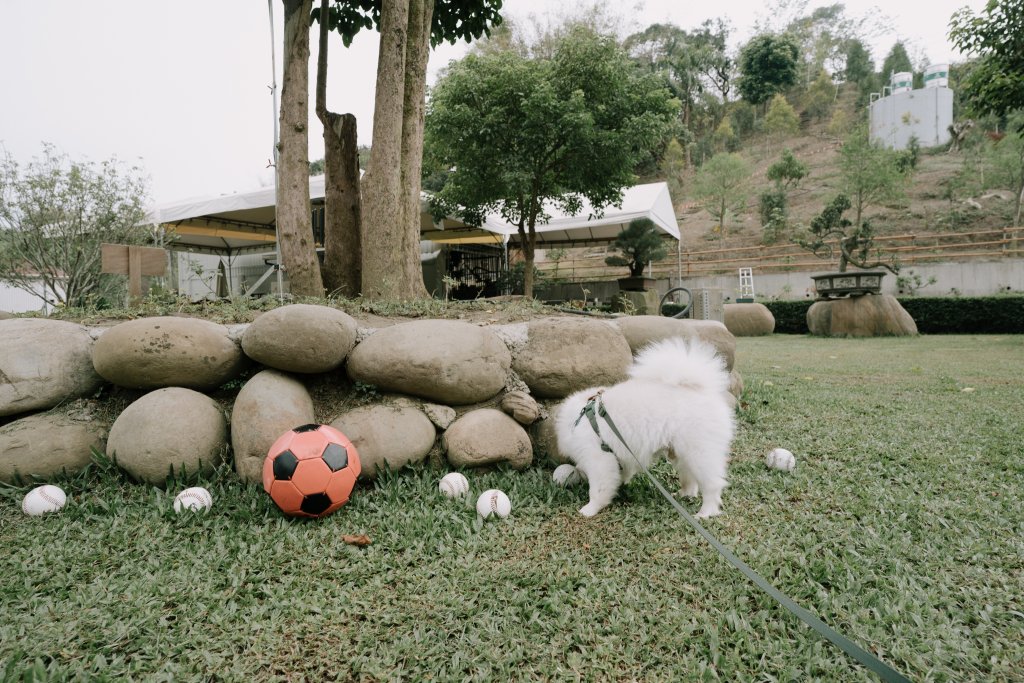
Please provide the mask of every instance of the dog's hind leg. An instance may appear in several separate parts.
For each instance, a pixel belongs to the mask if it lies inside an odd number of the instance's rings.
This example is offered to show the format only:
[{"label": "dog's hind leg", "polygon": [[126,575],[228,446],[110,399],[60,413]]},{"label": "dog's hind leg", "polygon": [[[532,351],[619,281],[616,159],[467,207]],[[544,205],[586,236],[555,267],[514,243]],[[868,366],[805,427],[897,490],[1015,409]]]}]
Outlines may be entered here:
[{"label": "dog's hind leg", "polygon": [[670,449],[666,452],[666,457],[676,470],[680,485],[679,495],[688,498],[695,498],[698,494],[698,485],[687,466],[685,459],[676,457],[674,451]]},{"label": "dog's hind leg", "polygon": [[621,483],[621,476],[617,459],[612,454],[601,451],[599,455],[586,458],[583,462],[577,463],[577,469],[583,473],[589,483],[589,503],[579,510],[581,515],[588,517],[594,516],[611,503]]},{"label": "dog's hind leg", "polygon": [[687,482],[695,482],[703,503],[696,516],[700,518],[708,518],[721,514],[721,493],[727,485],[726,473],[728,455],[724,453],[676,449],[677,455],[685,452],[685,463],[681,457],[676,465],[684,491],[684,496],[688,491]]}]

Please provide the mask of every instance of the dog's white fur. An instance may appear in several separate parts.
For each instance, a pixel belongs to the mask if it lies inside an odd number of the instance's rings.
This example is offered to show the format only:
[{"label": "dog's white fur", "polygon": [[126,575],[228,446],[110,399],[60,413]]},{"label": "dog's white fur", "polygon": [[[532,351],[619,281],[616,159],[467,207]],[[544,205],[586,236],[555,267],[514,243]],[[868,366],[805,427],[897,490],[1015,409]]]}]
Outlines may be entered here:
[{"label": "dog's white fur", "polygon": [[[702,504],[697,517],[706,518],[720,514],[721,494],[727,483],[726,475],[729,451],[735,428],[733,410],[726,396],[729,388],[729,376],[724,362],[709,344],[673,338],[647,345],[637,355],[627,380],[607,388],[597,387],[579,391],[566,398],[557,411],[555,430],[560,452],[573,461],[581,477],[589,482],[589,502],[579,512],[586,517],[594,516],[611,502],[622,483],[626,483],[643,468],[649,467],[660,450],[668,449],[667,458],[673,462],[679,477],[682,495],[692,497],[701,494]],[[599,437],[582,411],[589,399],[600,391],[600,401],[631,450],[631,454],[602,418],[598,415]],[[612,454],[601,449],[602,440],[612,449]]]}]

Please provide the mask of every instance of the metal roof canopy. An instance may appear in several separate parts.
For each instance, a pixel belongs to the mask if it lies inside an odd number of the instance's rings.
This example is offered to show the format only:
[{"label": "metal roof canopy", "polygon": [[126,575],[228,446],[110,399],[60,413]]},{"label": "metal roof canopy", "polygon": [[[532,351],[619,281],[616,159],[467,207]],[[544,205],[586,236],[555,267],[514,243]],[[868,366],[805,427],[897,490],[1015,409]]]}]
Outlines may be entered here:
[{"label": "metal roof canopy", "polygon": [[[153,207],[145,218],[145,224],[164,226],[170,240],[166,248],[228,255],[265,252],[275,243],[275,188],[269,187],[253,191],[205,198],[197,198]],[[666,182],[634,186],[624,189],[621,207],[608,207],[598,215],[585,200],[581,212],[572,217],[549,205],[550,222],[536,226],[537,246],[543,248],[610,242],[635,218],[649,217],[660,230],[678,240],[680,233]],[[424,194],[421,211],[421,235],[423,239],[441,243],[514,244],[518,242],[517,227],[492,213],[479,228],[450,217],[435,223],[431,217]],[[324,176],[313,176],[309,181],[311,202],[314,206],[324,204]]]}]

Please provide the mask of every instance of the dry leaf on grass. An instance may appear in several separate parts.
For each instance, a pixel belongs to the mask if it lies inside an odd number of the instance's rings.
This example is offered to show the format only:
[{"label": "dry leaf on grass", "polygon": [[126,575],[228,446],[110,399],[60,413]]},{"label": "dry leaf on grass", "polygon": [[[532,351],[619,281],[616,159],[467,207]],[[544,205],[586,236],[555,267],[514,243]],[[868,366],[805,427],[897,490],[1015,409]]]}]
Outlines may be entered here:
[{"label": "dry leaf on grass", "polygon": [[366,534],[360,534],[358,535],[343,535],[342,539],[344,543],[361,547],[367,546],[371,544],[371,539]]}]

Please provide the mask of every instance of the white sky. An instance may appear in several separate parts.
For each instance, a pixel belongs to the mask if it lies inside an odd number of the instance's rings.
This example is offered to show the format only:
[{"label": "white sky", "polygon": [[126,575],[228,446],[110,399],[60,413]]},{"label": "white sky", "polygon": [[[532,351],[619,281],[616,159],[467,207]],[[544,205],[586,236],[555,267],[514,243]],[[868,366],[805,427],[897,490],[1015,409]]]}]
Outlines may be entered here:
[{"label": "white sky", "polygon": [[[112,0],[48,0],[44,2],[0,0],[0,142],[21,164],[40,154],[45,141],[76,159],[100,161],[113,157],[143,167],[150,178],[150,199],[158,203],[252,189],[273,182],[268,162],[272,154],[273,126],[269,9],[265,0],[178,0],[171,2]],[[877,67],[897,38],[905,41],[914,62],[943,63],[958,59],[946,38],[950,14],[965,4],[978,13],[985,0],[909,0],[880,11],[872,0],[847,0],[844,4],[848,17],[888,17],[885,31],[870,41]],[[721,17],[731,22],[733,47],[749,38],[756,20],[776,26],[779,19],[766,16],[769,0],[721,0],[704,4],[679,0],[647,0],[635,8],[621,4],[623,35],[657,22],[671,22],[684,29],[695,29],[704,19]],[[361,144],[370,144],[377,47],[376,33],[363,32],[347,51],[336,34],[332,36],[328,108],[357,115]],[[503,14],[522,20],[545,13],[552,4],[536,0],[504,0]],[[466,53],[466,44],[442,46],[431,55],[429,84],[439,68]],[[322,157],[321,129],[311,112],[310,159]],[[281,1],[274,0],[277,69],[280,74],[282,30]],[[312,35],[311,86],[315,75],[316,34]],[[831,4],[826,0],[809,0],[808,8]]]}]

